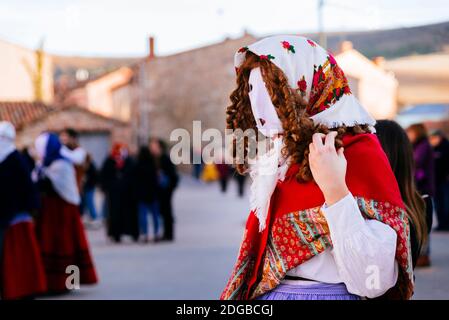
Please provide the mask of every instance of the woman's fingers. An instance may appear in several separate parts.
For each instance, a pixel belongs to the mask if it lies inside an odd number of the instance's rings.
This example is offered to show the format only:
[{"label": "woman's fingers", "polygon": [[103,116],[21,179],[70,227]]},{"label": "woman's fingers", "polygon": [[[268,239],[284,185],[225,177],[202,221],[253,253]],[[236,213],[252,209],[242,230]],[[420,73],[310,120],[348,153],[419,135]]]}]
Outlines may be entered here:
[{"label": "woman's fingers", "polygon": [[337,135],[337,132],[335,131],[331,131],[326,135],[325,142],[325,146],[329,148],[331,150],[335,150],[335,139]]},{"label": "woman's fingers", "polygon": [[324,137],[325,139],[325,135],[322,133],[315,133],[314,135],[313,133],[312,139],[315,149],[319,149],[323,147],[324,147],[323,140]]},{"label": "woman's fingers", "polygon": [[[332,151],[335,151],[335,139],[338,134],[336,131],[331,131],[326,135],[322,133],[315,133],[312,137],[312,142],[310,146],[309,144],[309,149],[311,149],[312,144],[314,149],[313,152],[318,151],[323,148],[326,148]],[[324,141],[323,143],[323,139],[324,137]]]}]

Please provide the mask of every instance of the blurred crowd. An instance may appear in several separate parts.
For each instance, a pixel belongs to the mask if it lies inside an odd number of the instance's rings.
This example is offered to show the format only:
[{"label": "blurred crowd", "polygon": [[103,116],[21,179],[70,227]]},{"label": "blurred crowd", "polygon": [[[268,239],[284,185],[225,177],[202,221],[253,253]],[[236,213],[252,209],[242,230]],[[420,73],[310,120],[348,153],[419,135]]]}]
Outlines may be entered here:
[{"label": "blurred crowd", "polygon": [[[26,298],[48,293],[52,294],[65,292],[80,284],[95,284],[98,280],[85,232],[85,226],[99,228],[104,224],[109,240],[118,243],[125,234],[142,243],[174,240],[172,197],[178,183],[178,174],[167,153],[167,146],[161,139],[151,138],[146,145],[141,147],[137,155],[132,155],[126,145],[116,142],[101,167],[97,169],[91,157],[79,144],[77,131],[69,128],[58,134],[47,132],[40,134],[32,147],[19,151],[15,145],[15,128],[11,123],[3,121],[0,126],[0,294],[2,299]],[[70,268],[76,268],[77,279],[69,280]],[[149,233],[148,215],[152,216],[153,233]]]},{"label": "blurred crowd", "polygon": [[[419,123],[412,125],[406,129],[407,135],[412,145],[415,166],[414,175],[418,191],[423,195],[432,201],[432,211],[428,212],[429,216],[427,220],[431,228],[432,222],[433,213],[436,213],[437,222],[436,231],[449,231],[449,142],[441,130],[434,130],[429,133],[424,124]],[[430,255],[430,242],[428,241],[424,247],[418,263],[421,266],[428,266],[431,264]]]},{"label": "blurred crowd", "polygon": [[[104,204],[102,209],[103,215],[106,219],[107,231],[109,237],[116,242],[121,242],[121,235],[130,235],[136,241],[148,242],[152,240],[156,242],[163,241],[174,241],[173,222],[172,197],[178,183],[178,175],[175,167],[168,156],[166,144],[161,140],[152,137],[146,146],[142,146],[135,157],[131,156],[127,147],[118,143],[113,146],[110,154],[105,161],[99,173],[99,179],[98,183],[105,196]],[[89,163],[86,172],[90,172],[91,179],[86,179],[83,188],[83,194],[86,199],[86,204],[90,202],[91,196],[87,196],[93,191],[94,183],[86,183],[90,180],[95,181],[93,163]],[[150,239],[148,228],[148,214],[152,215],[153,233]],[[89,208],[90,216],[94,220],[96,215]],[[162,223],[162,234],[159,227]]]},{"label": "blurred crowd", "polygon": [[[166,143],[162,140],[155,138],[149,138],[147,146],[141,146],[137,155],[130,154],[128,146],[122,143],[114,143],[109,154],[100,168],[96,167],[91,155],[84,150],[79,144],[79,134],[74,129],[68,128],[59,134],[59,139],[62,145],[61,155],[72,163],[75,170],[76,181],[80,195],[80,212],[86,226],[95,229],[105,224],[108,237],[115,242],[120,243],[123,235],[131,236],[134,241],[148,242],[169,241],[174,240],[173,229],[172,195],[178,183],[178,174],[168,155]],[[29,148],[21,151],[31,166],[35,166],[34,158],[30,154]],[[148,215],[152,216],[153,232],[151,237],[148,230]],[[103,195],[103,200],[97,209],[98,194]]]}]

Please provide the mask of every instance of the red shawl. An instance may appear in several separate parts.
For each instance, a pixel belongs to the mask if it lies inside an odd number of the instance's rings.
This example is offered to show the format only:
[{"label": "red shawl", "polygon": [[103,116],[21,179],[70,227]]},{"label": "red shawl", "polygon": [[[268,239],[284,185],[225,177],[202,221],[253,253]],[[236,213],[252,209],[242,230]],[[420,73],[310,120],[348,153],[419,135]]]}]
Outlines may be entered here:
[{"label": "red shawl", "polygon": [[[220,299],[253,299],[275,288],[284,277],[287,271],[296,267],[332,246],[332,242],[326,220],[320,209],[324,202],[323,194],[315,182],[299,183],[294,179],[299,165],[291,165],[283,182],[279,182],[272,196],[267,221],[267,227],[260,233],[258,218],[251,212],[248,219],[237,261],[231,276],[222,294]],[[411,260],[409,224],[397,183],[386,156],[374,134],[345,135],[343,141],[347,163],[346,181],[349,189],[356,199],[362,214],[366,219],[376,219],[392,227],[397,234],[396,260],[399,266],[398,282],[383,296],[398,299],[410,299],[413,293],[413,274]]]}]

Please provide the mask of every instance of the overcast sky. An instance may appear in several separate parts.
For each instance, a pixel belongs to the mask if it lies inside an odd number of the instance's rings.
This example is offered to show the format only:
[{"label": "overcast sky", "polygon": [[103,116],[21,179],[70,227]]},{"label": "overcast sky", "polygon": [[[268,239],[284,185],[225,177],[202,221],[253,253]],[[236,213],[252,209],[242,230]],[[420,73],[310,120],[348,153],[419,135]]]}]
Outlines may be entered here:
[{"label": "overcast sky", "polygon": [[[45,37],[45,49],[52,53],[71,55],[132,56],[140,56],[147,52],[147,38],[150,34],[156,37],[156,54],[169,54],[219,41],[228,36],[235,37],[241,35],[245,29],[256,35],[276,33],[303,32],[317,31],[318,26],[317,13],[317,0],[123,0],[0,0],[0,39],[33,48],[37,46],[41,38]],[[410,26],[449,21],[449,0],[328,0],[323,12],[325,30],[367,30]]]}]

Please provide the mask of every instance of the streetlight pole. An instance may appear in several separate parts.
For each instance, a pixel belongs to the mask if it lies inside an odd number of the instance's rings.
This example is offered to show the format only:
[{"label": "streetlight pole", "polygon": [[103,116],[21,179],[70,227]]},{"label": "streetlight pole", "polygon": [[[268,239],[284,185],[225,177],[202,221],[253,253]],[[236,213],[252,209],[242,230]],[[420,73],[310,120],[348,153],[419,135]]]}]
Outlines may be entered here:
[{"label": "streetlight pole", "polygon": [[147,143],[148,135],[149,135],[148,116],[149,112],[148,107],[148,97],[147,92],[148,90],[147,85],[146,70],[147,64],[145,60],[140,63],[139,70],[138,88],[139,92],[139,111],[138,126],[137,130],[138,134],[137,138],[138,140],[138,145]]},{"label": "streetlight pole", "polygon": [[327,39],[326,35],[324,31],[323,12],[324,7],[325,3],[325,0],[318,0],[318,23],[319,41],[320,45],[324,48],[328,47],[327,46]]}]

